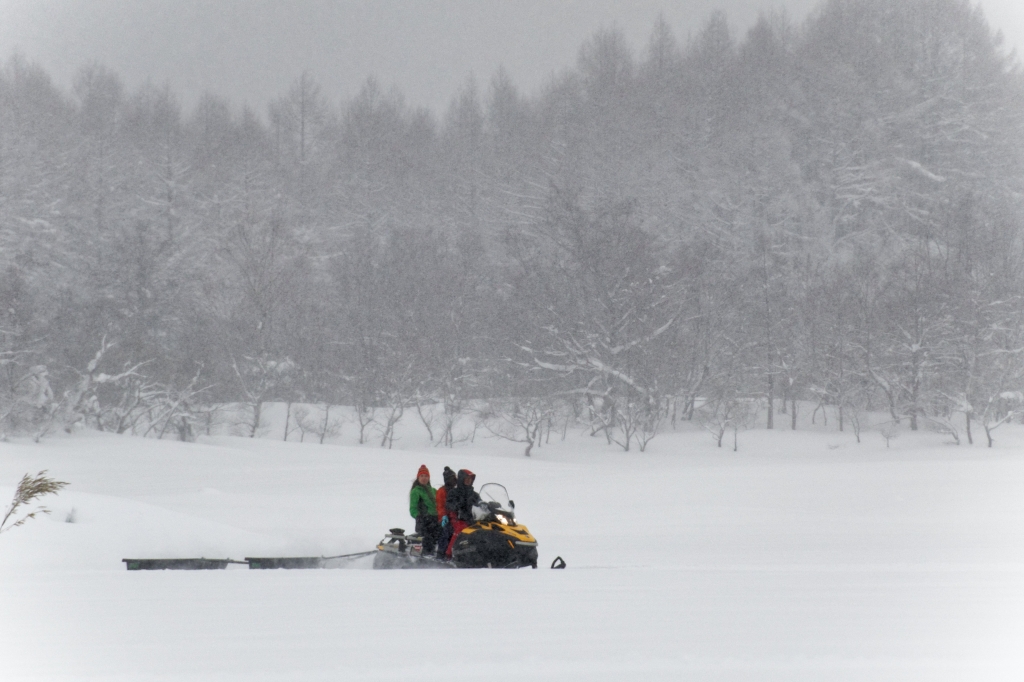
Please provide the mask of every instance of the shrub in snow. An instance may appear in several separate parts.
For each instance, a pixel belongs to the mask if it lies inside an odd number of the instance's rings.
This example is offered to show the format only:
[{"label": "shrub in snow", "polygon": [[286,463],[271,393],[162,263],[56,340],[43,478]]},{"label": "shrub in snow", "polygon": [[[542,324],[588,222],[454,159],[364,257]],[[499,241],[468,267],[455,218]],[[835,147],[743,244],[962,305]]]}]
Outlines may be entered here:
[{"label": "shrub in snow", "polygon": [[[50,510],[40,505],[30,512],[24,513],[23,508],[42,497],[51,494],[56,494],[69,483],[55,480],[46,476],[47,470],[39,472],[35,477],[25,474],[16,489],[14,497],[3,518],[0,522],[0,533],[22,525],[28,520],[35,517],[40,513],[49,514]],[[14,520],[11,525],[5,526],[10,520]],[[25,514],[18,519],[19,513]]]},{"label": "shrub in snow", "polygon": [[261,433],[263,408],[265,403],[275,398],[279,394],[291,394],[292,375],[297,368],[294,362],[287,358],[276,360],[265,357],[256,357],[244,356],[241,366],[233,358],[232,367],[242,393],[242,399],[239,403],[238,417],[235,426],[239,434],[254,438]]},{"label": "shrub in snow", "polygon": [[933,416],[924,416],[924,423],[929,429],[939,433],[949,435],[953,443],[957,445],[961,444],[960,432],[958,427],[953,423],[951,415],[937,415]]},{"label": "shrub in snow", "polygon": [[493,402],[480,413],[480,424],[494,436],[526,445],[524,455],[529,457],[533,448],[539,446],[544,426],[549,425],[555,408],[549,400],[541,398],[529,398],[506,402]]},{"label": "shrub in snow", "polygon": [[734,437],[734,451],[738,451],[738,431],[750,428],[763,408],[761,401],[754,398],[749,398],[733,394],[726,393],[722,395],[707,398],[697,410],[698,419],[702,426],[711,433],[718,447],[722,446],[725,433],[731,429]]},{"label": "shrub in snow", "polygon": [[996,396],[992,396],[987,402],[981,416],[982,424],[985,430],[989,448],[993,446],[994,442],[993,431],[1003,425],[1024,414],[1024,392],[1016,391],[1002,391]]},{"label": "shrub in snow", "polygon": [[894,419],[880,424],[878,428],[880,434],[886,442],[886,447],[889,447],[891,441],[899,437],[901,430],[901,425],[900,420]]},{"label": "shrub in snow", "polygon": [[625,451],[629,452],[632,442],[636,443],[641,452],[645,451],[648,444],[659,431],[665,412],[659,401],[652,399],[637,400],[626,397],[617,401],[614,408],[616,417],[613,431],[610,431],[612,441],[619,445]]},{"label": "shrub in snow", "polygon": [[340,434],[344,421],[342,416],[331,416],[331,405],[326,403],[322,406],[320,414],[311,414],[309,406],[301,406],[295,410],[295,420],[301,435],[299,442],[303,442],[307,433],[315,436],[320,444],[324,443],[326,439],[335,437]]}]

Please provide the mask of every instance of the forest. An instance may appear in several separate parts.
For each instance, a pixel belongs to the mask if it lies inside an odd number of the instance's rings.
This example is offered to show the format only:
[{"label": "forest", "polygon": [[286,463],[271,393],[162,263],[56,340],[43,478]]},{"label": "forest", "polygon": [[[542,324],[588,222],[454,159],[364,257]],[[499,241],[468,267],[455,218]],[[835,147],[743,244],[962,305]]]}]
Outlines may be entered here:
[{"label": "forest", "polygon": [[497,433],[532,445],[546,431],[582,423],[611,444],[642,449],[657,432],[684,420],[699,421],[721,440],[728,429],[797,427],[798,409],[859,432],[862,414],[881,411],[909,429],[933,428],[969,442],[1024,414],[1024,71],[969,0],[827,0],[801,25],[771,13],[740,37],[718,13],[684,41],[660,20],[637,51],[613,28],[596,33],[579,48],[577,63],[534,94],[524,94],[503,70],[483,82],[469,77],[442,115],[412,106],[370,77],[352,100],[332,104],[307,72],[263,111],[240,108],[210,92],[186,112],[172,90],[151,85],[131,91],[102,64],[83,65],[68,92],[24,56],[10,56],[0,69],[0,433],[41,435],[77,424],[123,433],[191,439],[208,427],[219,405],[244,406],[243,435],[257,435],[264,404],[323,405],[320,441],[330,433],[330,405],[348,412],[360,439],[388,446],[399,419],[422,419],[439,445],[458,442],[455,419],[471,413]]}]

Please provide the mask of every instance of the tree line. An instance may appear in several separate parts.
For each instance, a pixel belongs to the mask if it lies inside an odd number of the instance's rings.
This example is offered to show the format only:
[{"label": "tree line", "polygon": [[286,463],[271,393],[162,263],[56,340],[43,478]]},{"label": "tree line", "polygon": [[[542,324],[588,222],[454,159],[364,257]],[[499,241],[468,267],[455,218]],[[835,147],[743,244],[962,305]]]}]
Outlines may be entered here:
[{"label": "tree line", "polygon": [[125,88],[118,75],[96,63],[81,68],[69,93],[55,86],[43,69],[16,55],[6,61],[0,80],[0,430],[43,429],[84,420],[108,429],[189,438],[214,404],[248,404],[254,435],[265,401],[353,406],[361,433],[374,426],[385,443],[405,411],[434,410],[430,435],[451,445],[455,419],[470,408],[502,419],[491,428],[524,439],[559,413],[624,446],[643,445],[668,421],[699,419],[718,436],[749,424],[759,409],[769,428],[796,426],[800,406],[818,405],[843,428],[859,430],[861,413],[879,409],[915,430],[926,424],[973,441],[972,424],[990,432],[1024,411],[1024,75],[980,12],[966,0],[827,0],[799,27],[780,14],[765,15],[739,39],[719,13],[683,43],[661,19],[637,54],[617,30],[600,30],[581,46],[575,67],[553,77],[539,93],[525,96],[501,69],[483,86],[469,78],[440,118],[368,78],[356,97],[335,107],[306,73],[264,111],[237,110],[212,93],[186,113],[168,87]]}]

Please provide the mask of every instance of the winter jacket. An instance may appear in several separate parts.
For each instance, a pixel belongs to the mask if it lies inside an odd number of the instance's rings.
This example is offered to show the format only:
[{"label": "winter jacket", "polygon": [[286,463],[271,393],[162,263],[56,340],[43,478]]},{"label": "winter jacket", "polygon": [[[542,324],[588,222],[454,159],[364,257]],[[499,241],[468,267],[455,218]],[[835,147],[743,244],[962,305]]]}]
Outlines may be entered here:
[{"label": "winter jacket", "polygon": [[446,507],[450,521],[460,520],[470,525],[474,521],[472,509],[480,500],[479,494],[473,488],[471,483],[467,483],[466,479],[474,474],[467,470],[459,470],[457,477],[457,482],[455,486],[446,496]]},{"label": "winter jacket", "polygon": [[437,490],[435,501],[436,503],[437,516],[439,521],[447,514],[446,504],[447,496],[449,490],[448,486],[443,486]]},{"label": "winter jacket", "polygon": [[446,466],[443,475],[445,483],[441,488],[438,488],[436,496],[436,506],[438,519],[440,522],[447,513],[446,503],[448,493],[453,489],[457,481],[456,474],[450,468]]},{"label": "winter jacket", "polygon": [[436,506],[436,490],[432,487],[428,485],[424,486],[417,482],[412,487],[410,494],[410,513],[413,518],[417,518],[423,514],[436,515],[437,511]]}]

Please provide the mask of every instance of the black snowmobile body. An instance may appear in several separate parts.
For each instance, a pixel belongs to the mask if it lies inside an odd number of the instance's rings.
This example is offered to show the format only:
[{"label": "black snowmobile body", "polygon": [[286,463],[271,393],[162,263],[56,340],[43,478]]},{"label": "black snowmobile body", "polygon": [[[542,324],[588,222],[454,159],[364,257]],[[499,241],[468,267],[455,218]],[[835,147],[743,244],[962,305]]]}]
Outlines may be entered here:
[{"label": "black snowmobile body", "polygon": [[525,526],[516,521],[513,502],[508,497],[507,490],[499,484],[489,483],[480,488],[481,504],[474,509],[475,522],[463,530],[457,537],[452,549],[452,557],[457,566],[465,568],[506,568],[537,567],[538,554],[536,540]]}]

